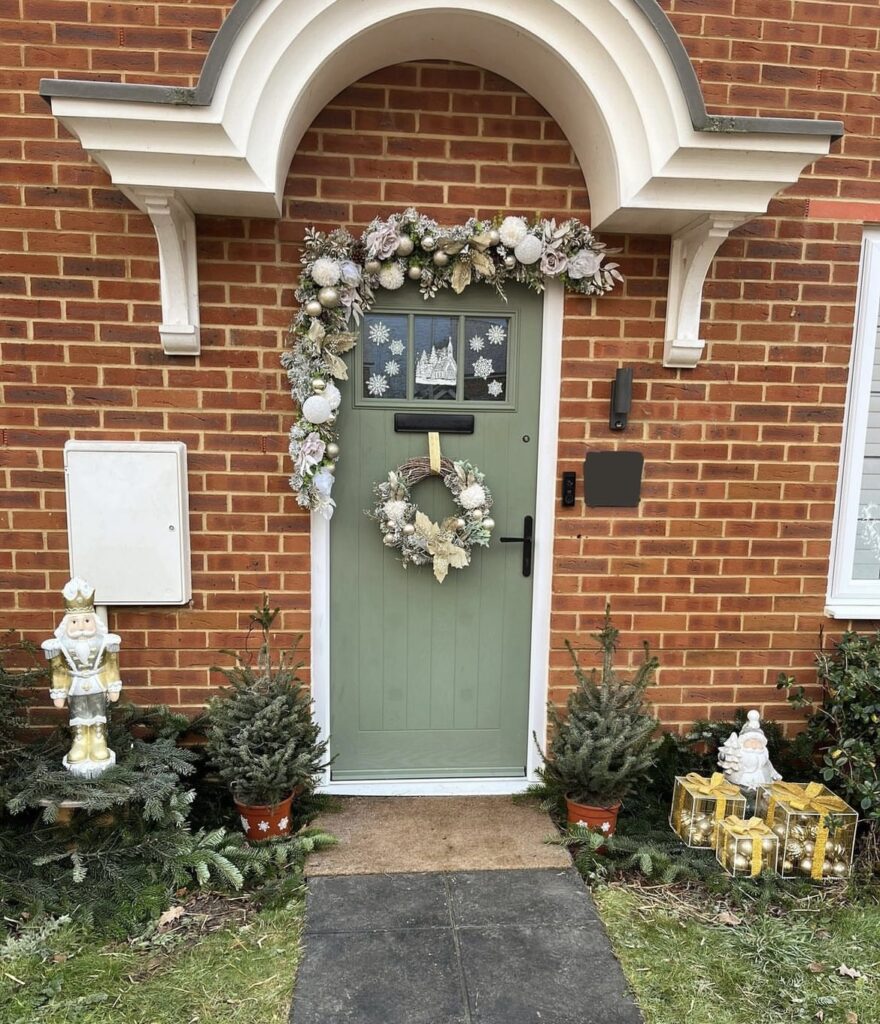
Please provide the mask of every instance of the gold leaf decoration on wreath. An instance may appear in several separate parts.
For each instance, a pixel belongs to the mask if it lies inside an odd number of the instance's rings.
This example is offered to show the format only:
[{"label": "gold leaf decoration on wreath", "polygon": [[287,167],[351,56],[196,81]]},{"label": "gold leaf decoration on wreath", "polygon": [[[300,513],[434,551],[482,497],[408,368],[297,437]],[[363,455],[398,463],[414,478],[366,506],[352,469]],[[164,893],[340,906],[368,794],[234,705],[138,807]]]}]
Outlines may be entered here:
[{"label": "gold leaf decoration on wreath", "polygon": [[451,287],[456,294],[461,294],[471,282],[472,277],[470,264],[460,260],[453,269],[451,279]]},{"label": "gold leaf decoration on wreath", "polygon": [[471,251],[471,262],[475,270],[483,277],[492,277],[495,273],[495,266],[491,258],[479,251]]},{"label": "gold leaf decoration on wreath", "polygon": [[338,356],[331,352],[325,350],[323,354],[323,360],[328,372],[335,378],[341,380],[348,380],[348,373],[347,368],[343,360]]}]

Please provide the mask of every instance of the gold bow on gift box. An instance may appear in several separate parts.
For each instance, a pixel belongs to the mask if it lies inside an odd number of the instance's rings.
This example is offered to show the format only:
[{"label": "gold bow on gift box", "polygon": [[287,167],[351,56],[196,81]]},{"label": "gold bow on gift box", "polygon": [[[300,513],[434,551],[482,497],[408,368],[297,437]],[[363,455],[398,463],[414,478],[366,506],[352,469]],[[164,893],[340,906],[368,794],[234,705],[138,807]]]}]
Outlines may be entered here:
[{"label": "gold bow on gift box", "polygon": [[678,832],[685,795],[687,791],[698,796],[708,798],[714,798],[716,802],[713,817],[716,824],[724,818],[727,810],[727,800],[734,797],[741,798],[741,793],[738,787],[726,781],[722,773],[716,771],[708,780],[694,771],[680,778],[680,783],[678,801],[675,811],[674,822]]},{"label": "gold bow on gift box", "polygon": [[760,874],[762,867],[763,840],[771,837],[775,838],[774,834],[768,825],[759,817],[755,816],[744,820],[735,815],[731,815],[724,819],[725,830],[737,839],[750,839],[752,843],[751,852],[751,865],[750,874],[754,876]]},{"label": "gold bow on gift box", "polygon": [[826,824],[826,818],[836,813],[852,813],[852,809],[840,798],[832,794],[822,795],[825,788],[821,783],[810,783],[805,786],[793,783],[777,782],[770,785],[770,795],[764,820],[769,824],[773,822],[777,802],[781,801],[789,807],[802,813],[817,814],[816,835],[810,876],[815,880],[821,879],[829,831]]}]

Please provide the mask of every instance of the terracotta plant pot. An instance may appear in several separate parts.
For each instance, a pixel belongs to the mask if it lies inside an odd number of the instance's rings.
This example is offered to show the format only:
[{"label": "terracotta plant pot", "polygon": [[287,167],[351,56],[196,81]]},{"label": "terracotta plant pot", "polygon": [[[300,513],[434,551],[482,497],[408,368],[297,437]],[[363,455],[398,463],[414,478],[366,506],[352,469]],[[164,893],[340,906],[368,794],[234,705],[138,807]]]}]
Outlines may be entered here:
[{"label": "terracotta plant pot", "polygon": [[575,824],[581,822],[586,825],[592,830],[600,832],[605,835],[613,835],[616,829],[617,819],[621,805],[620,800],[606,807],[578,803],[566,797],[567,818],[568,824]]},{"label": "terracotta plant pot", "polygon": [[292,795],[275,805],[247,805],[235,800],[235,805],[240,815],[243,830],[249,840],[258,841],[290,835],[291,831],[291,805],[293,799]]}]

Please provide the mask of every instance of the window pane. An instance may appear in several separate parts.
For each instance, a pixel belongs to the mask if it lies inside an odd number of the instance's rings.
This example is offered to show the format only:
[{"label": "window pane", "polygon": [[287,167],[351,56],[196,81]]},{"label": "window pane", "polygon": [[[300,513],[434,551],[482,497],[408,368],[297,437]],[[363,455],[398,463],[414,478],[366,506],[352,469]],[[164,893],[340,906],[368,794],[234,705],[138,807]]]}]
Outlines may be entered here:
[{"label": "window pane", "polygon": [[456,317],[417,315],[414,319],[414,395],[415,399],[446,400],[455,400],[457,392],[458,372],[458,322]]},{"label": "window pane", "polygon": [[362,350],[363,398],[406,399],[408,317],[404,315],[367,314],[364,319],[361,344]]},{"label": "window pane", "polygon": [[465,332],[464,400],[489,401],[505,401],[507,396],[509,340],[509,317],[466,317],[464,326]]},{"label": "window pane", "polygon": [[880,343],[874,352],[874,363],[870,394],[864,458],[860,492],[858,516],[859,522],[854,553],[853,578],[863,580],[880,580]]}]

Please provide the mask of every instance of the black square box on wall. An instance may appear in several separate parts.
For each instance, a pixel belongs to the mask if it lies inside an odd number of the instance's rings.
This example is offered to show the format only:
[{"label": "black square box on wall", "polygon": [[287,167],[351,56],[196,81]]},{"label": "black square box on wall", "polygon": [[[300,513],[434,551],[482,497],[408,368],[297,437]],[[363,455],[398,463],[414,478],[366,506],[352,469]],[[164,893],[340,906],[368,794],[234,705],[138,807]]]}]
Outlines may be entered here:
[{"label": "black square box on wall", "polygon": [[584,466],[584,496],[586,505],[590,507],[635,507],[639,505],[642,473],[644,460],[642,452],[626,451],[593,451],[586,455]]}]

